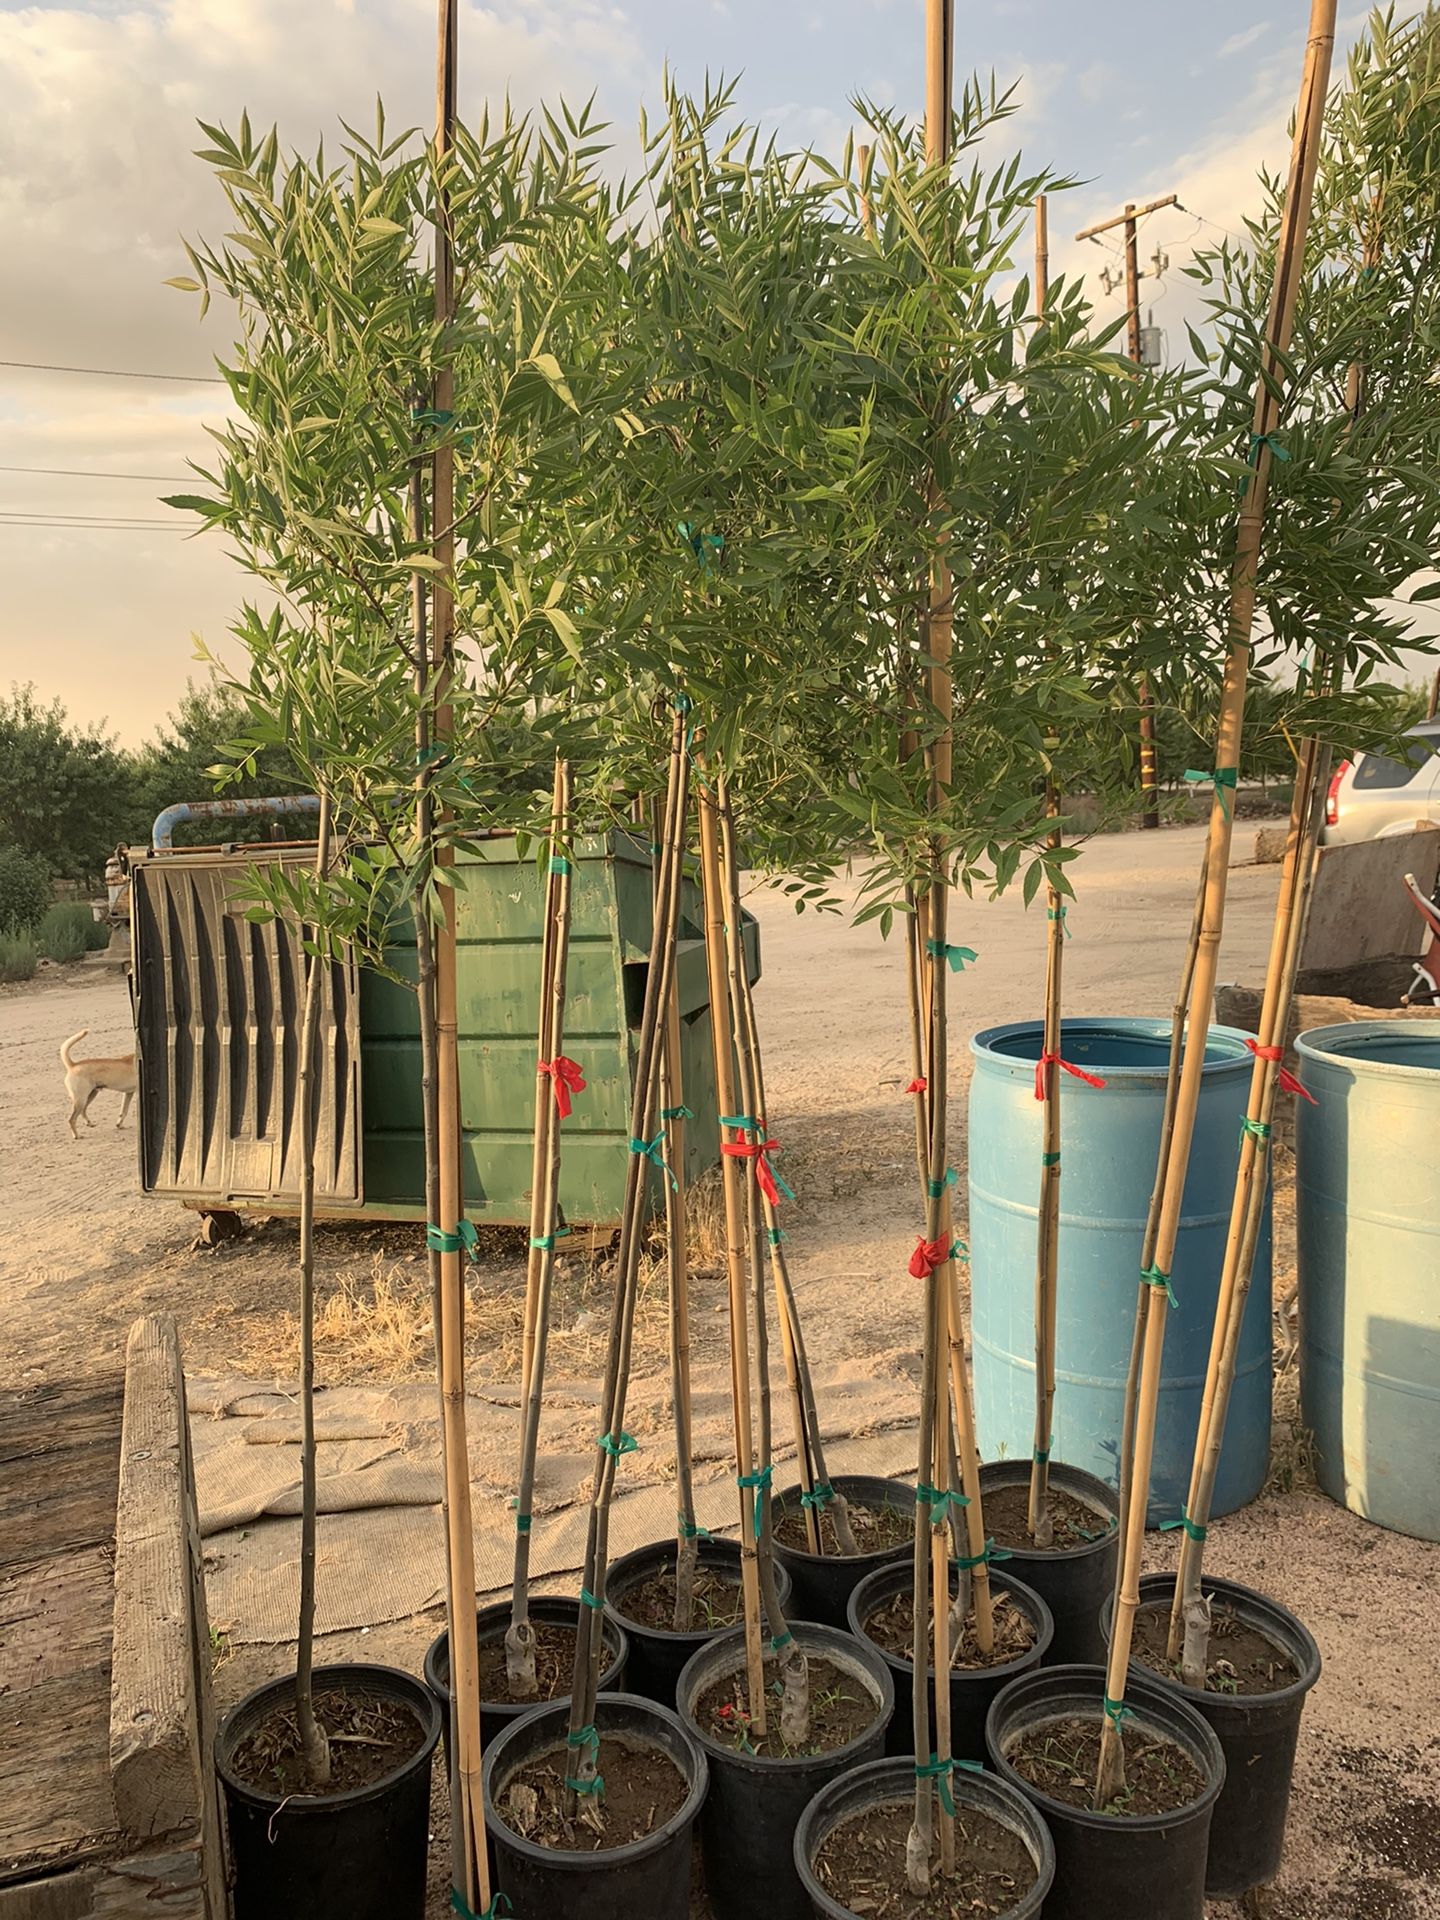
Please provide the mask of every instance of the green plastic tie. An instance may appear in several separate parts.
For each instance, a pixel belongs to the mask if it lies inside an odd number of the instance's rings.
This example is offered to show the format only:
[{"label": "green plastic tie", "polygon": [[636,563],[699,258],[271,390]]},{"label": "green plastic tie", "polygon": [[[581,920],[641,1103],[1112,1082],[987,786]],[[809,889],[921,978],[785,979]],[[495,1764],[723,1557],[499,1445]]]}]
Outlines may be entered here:
[{"label": "green plastic tie", "polygon": [[451,1907],[461,1920],[498,1920],[502,1911],[507,1914],[513,1911],[510,1899],[503,1891],[496,1891],[487,1907],[478,1915],[471,1908],[460,1890],[452,1887],[450,1899]]},{"label": "green plastic tie", "polygon": [[665,1161],[663,1155],[664,1134],[663,1130],[648,1142],[633,1136],[629,1142],[629,1151],[650,1161],[662,1171],[669,1179],[673,1190],[678,1191],[678,1182],[674,1174]]},{"label": "green plastic tie", "polygon": [[807,1509],[821,1511],[837,1497],[832,1484],[827,1481],[817,1483],[811,1491],[801,1493],[801,1507]]},{"label": "green plastic tie", "polygon": [[456,1253],[464,1250],[472,1262],[478,1262],[478,1233],[473,1223],[463,1218],[452,1232],[429,1223],[426,1228],[426,1244],[428,1249],[442,1253]]},{"label": "green plastic tie", "polygon": [[955,1805],[949,1782],[949,1777],[955,1764],[953,1758],[948,1757],[942,1761],[932,1752],[929,1763],[923,1764],[917,1763],[914,1770],[917,1779],[935,1779],[944,1810],[952,1818],[955,1814]]},{"label": "green plastic tie", "polygon": [[1245,1137],[1250,1136],[1260,1145],[1265,1145],[1270,1139],[1272,1131],[1271,1123],[1253,1119],[1247,1115],[1242,1117],[1240,1125],[1240,1137],[1242,1144]]},{"label": "green plastic tie", "polygon": [[1238,767],[1218,767],[1210,771],[1187,769],[1182,778],[1189,784],[1212,784],[1219,798],[1224,817],[1228,820],[1232,818],[1232,807],[1228,792],[1238,789]]},{"label": "green plastic tie", "polygon": [[957,1757],[952,1762],[955,1771],[962,1771],[983,1776],[986,1770],[982,1763]]},{"label": "green plastic tie", "polygon": [[1134,1710],[1123,1702],[1114,1700],[1107,1696],[1103,1696],[1103,1714],[1119,1729],[1124,1721],[1134,1717]]},{"label": "green plastic tie", "polygon": [[597,1437],[597,1444],[601,1450],[617,1461],[624,1455],[639,1451],[639,1444],[635,1437],[622,1431],[618,1440],[607,1433]]},{"label": "green plastic tie", "polygon": [[708,570],[714,559],[720,556],[724,548],[723,536],[703,533],[689,520],[677,521],[677,532],[682,542],[690,548],[702,570]]},{"label": "green plastic tie", "polygon": [[942,1180],[938,1181],[927,1178],[926,1185],[928,1198],[937,1199],[942,1197],[946,1189],[955,1186],[959,1177],[956,1168],[948,1168]]},{"label": "green plastic tie", "polygon": [[683,692],[678,692],[673,703],[674,711],[681,716],[688,714],[692,709],[693,704],[691,698]]},{"label": "green plastic tie", "polygon": [[978,952],[965,946],[947,945],[934,939],[927,939],[925,943],[925,953],[933,958],[946,960],[952,972],[962,972],[968,963],[975,963],[978,959]]},{"label": "green plastic tie", "polygon": [[681,1105],[661,1109],[660,1116],[661,1121],[693,1121],[696,1117],[694,1113],[688,1106]]},{"label": "green plastic tie", "polygon": [[1178,1308],[1179,1303],[1172,1286],[1170,1276],[1156,1265],[1141,1270],[1140,1278],[1148,1285],[1164,1292],[1170,1308]]},{"label": "green plastic tie", "polygon": [[515,1521],[517,1534],[530,1534],[532,1527],[532,1514],[518,1510],[518,1497],[511,1500],[510,1506],[515,1515]]},{"label": "green plastic tie", "polygon": [[563,1781],[566,1788],[582,1796],[595,1795],[604,1795],[604,1777],[597,1773],[591,1780],[583,1781],[567,1776]]},{"label": "green plastic tie", "polygon": [[[774,1470],[772,1463],[747,1475],[736,1476],[737,1487],[741,1489],[751,1489],[758,1493],[766,1491],[770,1488]],[[754,1537],[757,1541],[762,1537],[763,1505],[758,1498],[754,1503],[753,1525]]]},{"label": "green plastic tie", "polygon": [[766,1231],[768,1244],[773,1248],[777,1248],[786,1236],[782,1229],[775,1227],[768,1227]]},{"label": "green plastic tie", "polygon": [[433,408],[412,408],[410,416],[413,424],[443,427],[451,425],[456,417],[453,411]]},{"label": "green plastic tie", "polygon": [[1039,1464],[1047,1464],[1051,1456],[1051,1447],[1047,1445],[1045,1449],[1035,1449],[1032,1456],[1034,1461]]},{"label": "green plastic tie", "polygon": [[915,1498],[917,1505],[926,1505],[930,1509],[929,1520],[932,1527],[944,1524],[947,1510],[952,1507],[962,1508],[969,1505],[968,1497],[962,1492],[938,1489],[922,1482],[916,1489]]},{"label": "green plastic tie", "polygon": [[997,1547],[993,1539],[987,1539],[984,1548],[978,1555],[958,1557],[954,1563],[959,1570],[969,1570],[981,1565],[987,1565],[1008,1560],[1014,1557],[1009,1550]]},{"label": "green plastic tie", "polygon": [[600,1745],[600,1738],[597,1727],[592,1723],[566,1735],[566,1746],[572,1749],[588,1749],[592,1752],[598,1752]]},{"label": "green plastic tie", "polygon": [[712,1536],[708,1530],[687,1520],[683,1513],[677,1515],[677,1524],[679,1537],[684,1540],[709,1540]]},{"label": "green plastic tie", "polygon": [[721,1116],[718,1123],[722,1126],[758,1134],[763,1131],[762,1127],[754,1118],[743,1115]]},{"label": "green plastic tie", "polygon": [[1051,921],[1059,921],[1062,925],[1062,931],[1067,939],[1073,938],[1073,931],[1068,926],[1068,908],[1063,905],[1058,908],[1047,908],[1047,919]]},{"label": "green plastic tie", "polygon": [[1060,1151],[1050,1153],[1042,1153],[1041,1158],[1042,1167],[1060,1165],[1061,1157]]},{"label": "green plastic tie", "polygon": [[564,876],[572,873],[573,869],[568,859],[559,855],[552,855],[549,860],[548,869],[551,874]]},{"label": "green plastic tie", "polygon": [[587,1588],[582,1587],[579,1596],[581,1604],[593,1611],[600,1611],[605,1604],[602,1598],[598,1597]]},{"label": "green plastic tie", "polygon": [[793,1633],[788,1630],[781,1634],[770,1638],[768,1642],[768,1648],[771,1653],[778,1654],[787,1645],[793,1643],[794,1638]]},{"label": "green plastic tie", "polygon": [[1197,1544],[1203,1544],[1207,1536],[1208,1530],[1206,1526],[1195,1523],[1189,1517],[1183,1507],[1179,1518],[1161,1523],[1160,1531],[1171,1531],[1183,1528],[1188,1538]]},{"label": "green plastic tie", "polygon": [[573,1230],[568,1227],[561,1227],[547,1235],[530,1237],[529,1244],[531,1249],[543,1251],[553,1251],[556,1242],[559,1238],[569,1236]]},{"label": "green plastic tie", "polygon": [[[1262,446],[1268,446],[1274,458],[1282,462],[1288,462],[1291,456],[1275,433],[1261,434],[1251,431],[1249,438],[1249,448],[1246,458],[1246,465],[1253,470],[1258,470],[1259,454]],[[1237,483],[1237,498],[1243,501],[1250,484],[1249,474],[1241,476]]]}]

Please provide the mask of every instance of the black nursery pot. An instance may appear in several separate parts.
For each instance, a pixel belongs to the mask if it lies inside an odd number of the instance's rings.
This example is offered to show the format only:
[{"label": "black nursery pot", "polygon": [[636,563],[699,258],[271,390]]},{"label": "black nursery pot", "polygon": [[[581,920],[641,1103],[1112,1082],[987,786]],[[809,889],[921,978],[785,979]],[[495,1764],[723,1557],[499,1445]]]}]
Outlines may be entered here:
[{"label": "black nursery pot", "polygon": [[[1262,1695],[1227,1695],[1192,1688],[1132,1660],[1129,1672],[1138,1673],[1186,1702],[1212,1728],[1226,1759],[1226,1782],[1217,1802],[1211,1830],[1205,1892],[1212,1898],[1234,1899],[1274,1878],[1281,1862],[1296,1747],[1305,1698],[1321,1674],[1321,1659],[1315,1640],[1299,1619],[1278,1603],[1245,1586],[1218,1577],[1202,1576],[1202,1591],[1249,1628],[1257,1630],[1294,1661],[1299,1677],[1284,1688]],[[1175,1593],[1175,1575],[1160,1572],[1140,1578],[1140,1604],[1161,1603],[1168,1612]],[[1105,1642],[1110,1641],[1113,1595],[1106,1602],[1101,1617]]]},{"label": "black nursery pot", "polygon": [[606,1742],[622,1740],[659,1749],[677,1765],[690,1787],[685,1803],[667,1823],[629,1845],[601,1851],[572,1851],[543,1847],[515,1833],[505,1822],[505,1790],[518,1769],[548,1753],[564,1754],[570,1715],[569,1699],[549,1703],[509,1722],[483,1757],[483,1788],[486,1822],[495,1858],[499,1885],[517,1916],[553,1916],[561,1920],[689,1920],[694,1827],[707,1797],[709,1778],[706,1755],[675,1714],[637,1695],[616,1692],[597,1698],[594,1723],[600,1736],[602,1769]]},{"label": "black nursery pot", "polygon": [[856,1765],[880,1757],[894,1702],[889,1670],[874,1648],[833,1627],[790,1621],[790,1629],[806,1656],[825,1658],[857,1681],[875,1703],[876,1718],[855,1740],[826,1753],[789,1759],[748,1754],[716,1740],[699,1725],[694,1711],[700,1698],[718,1679],[745,1671],[745,1631],[741,1626],[709,1642],[688,1661],[676,1686],[679,1717],[709,1758],[712,1785],[701,1825],[710,1901],[720,1920],[809,1920],[810,1904],[794,1864],[794,1834],[802,1811],[821,1787]]},{"label": "black nursery pot", "polygon": [[[1105,1641],[1099,1627],[1100,1609],[1114,1586],[1118,1553],[1118,1497],[1114,1489],[1095,1475],[1060,1462],[1050,1463],[1049,1484],[1094,1511],[1097,1539],[1077,1546],[1043,1551],[1007,1540],[1006,1569],[1044,1599],[1054,1620],[1054,1634],[1047,1657],[1051,1663],[1105,1663]],[[1017,1460],[982,1463],[979,1472],[982,1501],[1001,1488],[1030,1485],[1031,1469],[1027,1462]]]},{"label": "black nursery pot", "polygon": [[423,1736],[418,1751],[387,1776],[364,1787],[337,1794],[284,1796],[243,1783],[232,1770],[232,1757],[241,1743],[277,1704],[294,1699],[293,1677],[272,1682],[248,1695],[225,1716],[215,1735],[215,1759],[224,1794],[233,1880],[233,1920],[260,1920],[343,1911],[349,1920],[424,1920],[431,1764],[440,1729],[440,1710],[428,1690],[415,1678],[397,1669],[356,1663],[315,1668],[314,1687],[354,1688],[411,1709]]},{"label": "black nursery pot", "polygon": [[[607,1613],[623,1632],[629,1650],[624,1669],[626,1689],[673,1709],[679,1675],[688,1660],[699,1648],[728,1628],[699,1627],[691,1631],[664,1630],[635,1620],[626,1613],[626,1599],[636,1586],[659,1572],[673,1572],[677,1545],[673,1538],[626,1553],[610,1565],[606,1577]],[[741,1577],[741,1549],[737,1541],[702,1537],[697,1543],[697,1568],[733,1578],[738,1590]],[[793,1584],[783,1566],[776,1564],[775,1574],[779,1603],[787,1613]]]},{"label": "black nursery pot", "polygon": [[[1005,1571],[990,1570],[991,1593],[1007,1595],[1035,1627],[1034,1644],[1015,1660],[984,1669],[952,1668],[950,1678],[951,1752],[960,1759],[985,1760],[985,1725],[990,1703],[1010,1679],[1042,1664],[1051,1644],[1053,1624],[1044,1599],[1019,1580],[1010,1577],[1008,1562]],[[896,1706],[885,1738],[887,1755],[912,1754],[913,1661],[884,1648],[870,1638],[865,1623],[871,1614],[902,1591],[909,1592],[913,1578],[912,1564],[908,1561],[881,1567],[857,1584],[848,1603],[849,1630],[877,1653],[890,1671]],[[929,1670],[930,1725],[934,1725],[934,1665]]]},{"label": "black nursery pot", "polygon": [[[448,1631],[441,1632],[426,1651],[423,1670],[426,1684],[439,1705],[447,1773],[450,1765],[449,1730],[451,1692]],[[619,1692],[626,1678],[629,1648],[625,1633],[616,1622],[607,1617],[603,1624],[603,1656],[599,1687],[602,1692]],[[481,1701],[481,1737],[484,1750],[510,1722],[534,1710],[539,1702],[506,1699]],[[528,1613],[533,1623],[566,1626],[577,1630],[582,1606],[578,1599],[560,1596],[532,1596]],[[476,1609],[478,1644],[502,1642],[511,1620],[511,1604],[508,1600]]]},{"label": "black nursery pot", "polygon": [[[913,1758],[885,1758],[852,1769],[821,1789],[807,1806],[795,1831],[794,1864],[817,1920],[853,1920],[853,1910],[845,1907],[823,1889],[814,1871],[814,1860],[828,1837],[842,1821],[890,1803],[913,1806],[915,1781]],[[991,1774],[960,1772],[951,1777],[951,1793],[960,1819],[973,1812],[989,1816],[1017,1836],[1029,1854],[1037,1875],[1035,1886],[996,1916],[996,1920],[1037,1920],[1054,1877],[1055,1856],[1050,1834],[1035,1809],[1011,1785]],[[957,1832],[957,1853],[962,1842]]]},{"label": "black nursery pot", "polygon": [[1125,1699],[1134,1717],[1125,1724],[1168,1739],[1182,1748],[1196,1765],[1205,1784],[1195,1801],[1173,1812],[1138,1816],[1116,1815],[1075,1807],[1049,1795],[1022,1778],[1005,1757],[1013,1740],[1042,1723],[1079,1716],[1099,1720],[1104,1689],[1104,1670],[1087,1664],[1037,1669],[1010,1682],[992,1702],[986,1729],[990,1761],[1000,1775],[1036,1807],[1051,1831],[1056,1857],[1055,1879],[1044,1907],[1048,1920],[1204,1920],[1206,1859],[1212,1815],[1225,1778],[1225,1763],[1218,1741],[1204,1720],[1175,1695],[1146,1681],[1128,1678]]},{"label": "black nursery pot", "polygon": [[[783,1544],[777,1535],[774,1545],[774,1560],[785,1568],[793,1583],[795,1610],[803,1619],[845,1629],[848,1598],[860,1579],[877,1568],[913,1551],[908,1541],[887,1549],[850,1556],[815,1554]],[[832,1476],[832,1485],[851,1503],[870,1507],[887,1506],[899,1510],[913,1524],[915,1493],[912,1483],[865,1475]],[[798,1484],[777,1493],[772,1505],[772,1524],[776,1524],[784,1513],[800,1509],[801,1489]]]}]

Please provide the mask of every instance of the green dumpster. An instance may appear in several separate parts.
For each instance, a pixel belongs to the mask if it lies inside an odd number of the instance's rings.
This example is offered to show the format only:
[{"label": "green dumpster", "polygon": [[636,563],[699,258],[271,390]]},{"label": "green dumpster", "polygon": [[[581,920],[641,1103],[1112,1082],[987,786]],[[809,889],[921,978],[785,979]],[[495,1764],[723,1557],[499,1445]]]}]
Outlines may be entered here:
[{"label": "green dumpster", "polygon": [[[286,1211],[298,1201],[296,1049],[303,963],[293,928],[248,923],[235,896],[235,877],[259,856],[305,861],[305,846],[148,852],[131,856],[142,1186],[206,1210]],[[479,1224],[528,1225],[535,1093],[543,874],[508,835],[466,842],[459,854],[457,986],[464,1195],[467,1213]],[[567,1222],[605,1227],[618,1223],[628,1164],[629,1110],[652,927],[652,869],[647,845],[619,832],[577,842],[563,1051],[580,1065],[587,1083],[565,1125],[560,1202]],[[317,1207],[329,1215],[425,1218],[418,1006],[412,991],[383,975],[338,965],[329,969],[322,998],[321,1111],[317,1158]],[[718,1158],[718,1128],[700,891],[688,875],[682,893],[678,978],[684,1099],[696,1118],[687,1128],[687,1173],[694,1179]],[[388,961],[400,979],[415,977],[414,943],[392,947]],[[749,976],[759,976],[758,927],[747,913],[744,934]],[[655,1200],[662,1175],[649,1175]]]}]

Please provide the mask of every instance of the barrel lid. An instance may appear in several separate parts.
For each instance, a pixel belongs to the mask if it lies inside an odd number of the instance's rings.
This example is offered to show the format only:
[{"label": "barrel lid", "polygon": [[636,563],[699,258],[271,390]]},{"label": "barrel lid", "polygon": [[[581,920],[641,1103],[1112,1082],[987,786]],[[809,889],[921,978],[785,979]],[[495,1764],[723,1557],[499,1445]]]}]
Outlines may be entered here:
[{"label": "barrel lid", "polygon": [[[1172,1031],[1170,1019],[1129,1016],[1082,1016],[1062,1020],[1061,1053],[1066,1062],[1103,1074],[1106,1079],[1134,1087],[1164,1086],[1167,1080]],[[1043,1049],[1044,1022],[1038,1019],[998,1024],[975,1033],[970,1048],[977,1061],[993,1072],[998,1068],[1020,1077],[1032,1074]],[[1212,1026],[1208,1029],[1204,1073],[1209,1076],[1248,1072],[1254,1059],[1246,1043],[1255,1037],[1236,1028]],[[1065,1095],[1087,1092],[1083,1082],[1066,1080]]]},{"label": "barrel lid", "polygon": [[1406,1020],[1364,1021],[1313,1028],[1298,1035],[1294,1045],[1298,1054],[1320,1066],[1417,1084],[1440,1073],[1440,1018],[1423,1018]]}]

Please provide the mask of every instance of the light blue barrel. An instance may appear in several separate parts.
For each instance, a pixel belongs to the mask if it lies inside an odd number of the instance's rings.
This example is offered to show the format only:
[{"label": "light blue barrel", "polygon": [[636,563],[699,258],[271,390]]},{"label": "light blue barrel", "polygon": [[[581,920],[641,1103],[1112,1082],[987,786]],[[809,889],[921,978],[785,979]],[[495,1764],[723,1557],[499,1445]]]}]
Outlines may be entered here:
[{"label": "light blue barrel", "polygon": [[[1135,1018],[1077,1018],[1063,1022],[1062,1058],[1107,1082],[1102,1090],[1062,1073],[1062,1177],[1057,1289],[1057,1379],[1051,1456],[1116,1483],[1122,1406],[1132,1338],[1144,1232],[1154,1182],[1170,1046],[1170,1022]],[[1044,1040],[1040,1021],[995,1026],[974,1036],[968,1131],[972,1320],[977,1436],[982,1458],[1030,1458],[1034,1432],[1034,1295],[1043,1108],[1035,1098],[1035,1070]],[[1149,1513],[1150,1524],[1177,1517],[1186,1497],[1253,1059],[1236,1029],[1211,1027],[1171,1280],[1178,1304],[1167,1320]],[[1246,1314],[1212,1511],[1223,1515],[1259,1493],[1268,1469],[1271,1402],[1271,1265],[1269,1195]]]},{"label": "light blue barrel", "polygon": [[1297,1039],[1302,1082],[1318,1104],[1296,1099],[1297,1219],[1302,1419],[1314,1434],[1319,1484],[1355,1513],[1383,1526],[1432,1541],[1440,1539],[1440,1022],[1412,1020],[1314,1028]]}]

